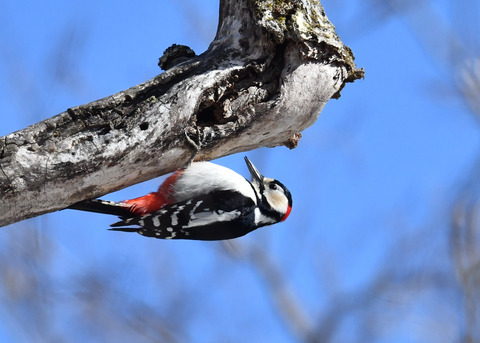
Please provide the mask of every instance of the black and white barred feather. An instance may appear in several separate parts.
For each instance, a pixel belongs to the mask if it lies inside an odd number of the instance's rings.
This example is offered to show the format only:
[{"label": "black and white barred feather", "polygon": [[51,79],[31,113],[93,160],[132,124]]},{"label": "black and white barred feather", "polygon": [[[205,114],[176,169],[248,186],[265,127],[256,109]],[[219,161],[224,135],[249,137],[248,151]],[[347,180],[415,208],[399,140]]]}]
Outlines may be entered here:
[{"label": "black and white barred feather", "polygon": [[113,224],[111,230],[133,232],[150,237],[168,239],[215,240],[230,239],[242,236],[255,229],[255,203],[252,199],[244,197],[241,193],[226,191],[217,191],[174,204],[165,206],[158,211],[138,217],[128,218]]}]

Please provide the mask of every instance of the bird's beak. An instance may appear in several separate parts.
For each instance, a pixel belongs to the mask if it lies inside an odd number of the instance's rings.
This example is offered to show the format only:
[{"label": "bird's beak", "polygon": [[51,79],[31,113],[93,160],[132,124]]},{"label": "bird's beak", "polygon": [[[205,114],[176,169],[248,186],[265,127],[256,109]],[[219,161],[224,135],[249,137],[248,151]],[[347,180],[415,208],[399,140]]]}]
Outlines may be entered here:
[{"label": "bird's beak", "polygon": [[257,183],[260,185],[263,181],[264,177],[262,174],[261,175],[257,169],[247,157],[245,157],[245,160],[248,168],[250,172],[252,177],[252,181]]}]

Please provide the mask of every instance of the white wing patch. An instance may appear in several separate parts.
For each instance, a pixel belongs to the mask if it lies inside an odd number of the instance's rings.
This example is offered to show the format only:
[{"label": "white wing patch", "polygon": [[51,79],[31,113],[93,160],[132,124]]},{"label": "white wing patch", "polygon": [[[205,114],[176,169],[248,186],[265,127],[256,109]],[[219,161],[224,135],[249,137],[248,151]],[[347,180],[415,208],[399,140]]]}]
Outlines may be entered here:
[{"label": "white wing patch", "polygon": [[233,210],[235,211],[227,212],[220,211],[214,212],[202,212],[196,213],[192,215],[190,220],[184,228],[188,228],[202,226],[212,224],[218,222],[225,222],[232,221],[239,217],[242,213],[238,210]]},{"label": "white wing patch", "polygon": [[204,202],[201,200],[197,202],[190,212],[190,216],[191,218],[195,218],[195,213],[196,209]]},{"label": "white wing patch", "polygon": [[171,225],[173,226],[177,226],[178,224],[178,215],[185,207],[187,205],[192,202],[190,200],[186,205],[174,206],[173,205],[172,210],[173,208],[177,209],[172,213],[170,220],[171,218]]},{"label": "white wing patch", "polygon": [[173,212],[171,218],[171,225],[175,226],[178,225],[178,215],[177,217],[178,212]]}]

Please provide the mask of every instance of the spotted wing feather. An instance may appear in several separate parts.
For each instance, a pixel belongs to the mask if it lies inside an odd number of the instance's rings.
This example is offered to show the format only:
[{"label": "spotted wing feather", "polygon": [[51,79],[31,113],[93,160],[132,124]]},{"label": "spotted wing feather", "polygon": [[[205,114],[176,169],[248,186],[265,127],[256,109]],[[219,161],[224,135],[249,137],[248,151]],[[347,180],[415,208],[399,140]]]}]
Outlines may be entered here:
[{"label": "spotted wing feather", "polygon": [[[167,204],[159,210],[146,215],[125,219],[119,222],[112,224],[113,230],[122,231],[135,231],[145,236],[157,238],[172,239],[215,240],[229,239],[239,237],[255,229],[254,211],[255,207],[254,201],[241,194],[224,191],[218,191],[173,204]],[[124,226],[137,226],[138,228],[128,228]]]}]

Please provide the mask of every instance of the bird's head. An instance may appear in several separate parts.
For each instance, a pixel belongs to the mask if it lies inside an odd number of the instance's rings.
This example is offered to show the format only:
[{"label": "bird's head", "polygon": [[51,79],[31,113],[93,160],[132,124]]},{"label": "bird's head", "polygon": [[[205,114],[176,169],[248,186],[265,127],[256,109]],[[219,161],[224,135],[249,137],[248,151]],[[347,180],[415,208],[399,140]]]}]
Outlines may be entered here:
[{"label": "bird's head", "polygon": [[292,196],[288,189],[280,182],[274,179],[264,177],[247,157],[245,157],[246,163],[252,177],[252,181],[251,182],[257,195],[258,201],[258,206],[260,209],[261,213],[265,218],[261,221],[267,224],[272,224],[280,221],[284,221],[290,214],[292,206]]}]

